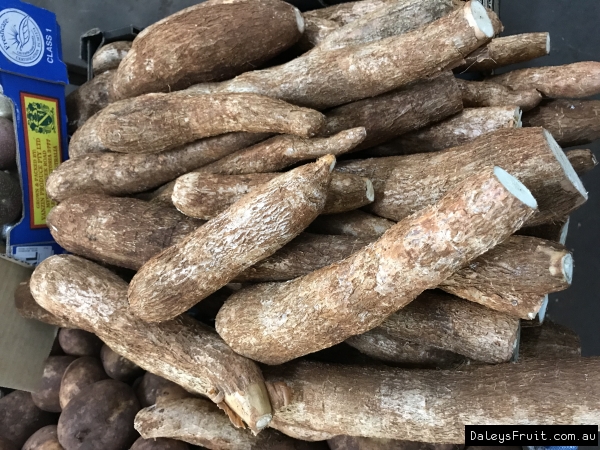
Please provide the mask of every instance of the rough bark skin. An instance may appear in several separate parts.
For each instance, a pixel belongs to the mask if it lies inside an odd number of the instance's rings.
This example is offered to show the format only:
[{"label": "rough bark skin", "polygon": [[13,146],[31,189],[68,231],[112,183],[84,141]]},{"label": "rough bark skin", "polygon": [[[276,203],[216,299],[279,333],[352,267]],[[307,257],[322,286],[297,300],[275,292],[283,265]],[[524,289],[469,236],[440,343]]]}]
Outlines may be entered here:
[{"label": "rough bark skin", "polygon": [[522,329],[519,353],[519,360],[539,359],[552,360],[560,360],[570,358],[577,358],[581,356],[581,345],[579,336],[575,332],[568,328],[550,321],[545,321],[543,325],[536,327],[527,327]]},{"label": "rough bark skin", "polygon": [[466,64],[456,69],[459,72],[467,72],[490,71],[504,66],[528,61],[545,56],[550,53],[550,37],[549,33],[526,33],[515,35],[495,38],[487,45],[476,50],[465,58]]},{"label": "rough bark skin", "polygon": [[456,296],[479,303],[491,309],[528,320],[534,319],[538,313],[547,294],[564,290],[571,286],[573,262],[570,252],[563,246],[554,242],[526,236],[512,236],[507,240],[480,257],[474,260],[468,265],[440,284],[439,288]]},{"label": "rough bark skin", "polygon": [[570,219],[568,216],[563,218],[558,218],[554,221],[549,223],[532,227],[525,227],[520,229],[517,233],[519,235],[535,237],[565,245],[569,226]]},{"label": "rough bark skin", "polygon": [[280,133],[311,137],[318,133],[325,122],[325,117],[317,111],[298,107],[279,100],[254,94],[220,94],[210,95],[192,94],[186,91],[167,94],[148,94],[135,98],[112,103],[100,112],[94,119],[94,131],[104,147],[116,152],[131,153],[154,153],[172,149],[199,139],[231,132]]},{"label": "rough bark skin", "polygon": [[311,49],[316,46],[321,42],[332,32],[340,28],[342,26],[338,23],[321,17],[308,16],[306,15],[315,11],[310,11],[303,14],[305,25],[305,30],[299,41],[297,43],[295,47],[299,53],[303,53]]},{"label": "rough bark skin", "polygon": [[462,450],[463,446],[448,444],[429,444],[417,442],[404,441],[388,439],[383,439],[349,436],[341,435],[328,440],[329,450]]},{"label": "rough bark skin", "polygon": [[450,118],[443,121],[403,135],[385,144],[370,150],[369,154],[373,156],[383,156],[405,154],[423,153],[442,150],[464,144],[482,135],[501,129],[521,128],[521,111],[519,107],[511,106],[500,106],[498,107],[469,108]]},{"label": "rough bark skin", "polygon": [[540,105],[523,116],[523,125],[531,127],[543,127],[550,132],[561,146],[566,147],[588,144],[600,138],[600,100],[555,100]]},{"label": "rough bark skin", "polygon": [[363,141],[367,135],[365,128],[361,126],[356,128],[346,129],[328,138],[322,138],[306,139],[295,136],[283,135],[274,137],[248,148],[240,150],[208,165],[202,167],[197,172],[234,175],[241,174],[250,174],[279,171],[299,162],[317,158],[330,154],[337,156],[345,153],[353,149]]},{"label": "rough bark skin", "polygon": [[188,398],[163,402],[159,405],[149,407],[142,410],[136,416],[134,425],[136,430],[146,439],[165,437],[176,439],[213,450],[292,450],[327,449],[325,442],[315,443],[299,441],[284,435],[277,431],[268,429],[261,432],[258,436],[254,436],[248,431],[234,428],[223,413],[215,406],[206,400],[198,398]]},{"label": "rough bark skin", "polygon": [[455,79],[451,72],[445,72],[430,80],[420,82],[410,87],[347,104],[331,110],[326,113],[327,123],[322,133],[327,135],[335,133],[348,128],[359,126],[364,126],[367,132],[366,139],[354,149],[358,150],[368,148],[389,140],[404,133],[418,129],[462,111],[462,97]]},{"label": "rough bark skin", "polygon": [[78,327],[94,333],[113,350],[141,367],[178,384],[190,392],[205,395],[221,406],[232,410],[254,430],[262,428],[269,422],[271,410],[259,368],[251,361],[236,354],[210,329],[186,316],[161,324],[149,324],[138,319],[130,313],[127,301],[127,284],[107,269],[75,256],[60,255],[46,259],[34,272],[31,282],[33,296],[41,306],[59,317],[66,317]]},{"label": "rough bark skin", "polygon": [[453,11],[452,0],[403,0],[399,1],[388,1],[379,8],[328,34],[318,43],[318,49],[326,51],[350,46],[366,44],[393,36],[397,36],[417,29],[438,19]]},{"label": "rough bark skin", "polygon": [[564,151],[567,157],[578,175],[581,176],[585,174],[593,169],[598,165],[598,161],[593,153],[591,149],[575,149]]},{"label": "rough bark skin", "polygon": [[47,218],[48,226],[55,240],[68,251],[87,258],[122,267],[137,270],[152,257],[169,247],[179,242],[186,236],[201,226],[205,222],[187,217],[172,208],[146,202],[137,199],[108,197],[94,194],[86,194],[68,199],[52,209]]},{"label": "rough bark skin", "polygon": [[24,282],[19,285],[16,290],[14,295],[15,307],[21,316],[27,319],[38,320],[38,321],[63,328],[67,328],[71,327],[71,322],[63,318],[54,315],[43,308],[36,302],[31,293],[29,282]]},{"label": "rough bark skin", "polygon": [[280,383],[281,390],[287,390],[289,400],[287,406],[274,402],[276,411],[272,426],[285,432],[288,426],[308,428],[328,433],[426,442],[464,443],[464,425],[475,423],[548,424],[595,423],[600,412],[600,392],[595,388],[600,382],[600,357],[552,361],[525,361],[521,363],[438,371],[385,368],[339,366],[300,361],[283,366],[265,368],[266,380],[271,383]]},{"label": "rough bark skin", "polygon": [[91,117],[76,130],[70,140],[68,150],[70,159],[90,153],[98,153],[107,152],[108,150],[101,142],[97,135],[95,121],[98,115],[99,111]]},{"label": "rough bark skin", "polygon": [[132,43],[128,41],[117,41],[105,45],[99,48],[94,55],[92,59],[92,64],[94,75],[95,77],[109,70],[117,69],[120,63],[128,53],[132,47]]},{"label": "rough bark skin", "polygon": [[39,429],[50,424],[56,423],[57,415],[40,410],[34,403],[30,393],[22,391],[14,391],[0,399],[0,428],[2,431],[2,437],[13,444],[18,448],[22,447],[29,437]]},{"label": "rough bark skin", "polygon": [[[469,2],[462,8],[420,29],[398,36],[394,36],[369,44],[347,47],[335,50],[310,52],[285,64],[268,69],[248,72],[229,81],[214,85],[197,85],[194,90],[219,93],[234,92],[251,92],[285,100],[295,104],[320,109],[331,107],[374,96],[396,89],[436,73],[459,62],[468,54],[480,46],[488,42],[492,35],[490,22],[480,4]],[[472,7],[476,10],[475,14],[482,17],[479,27],[473,17]],[[415,49],[427,48],[427,54]]]},{"label": "rough bark skin", "polygon": [[303,16],[307,22],[314,18],[320,18],[332,21],[336,23],[341,27],[355,21],[376,10],[390,2],[396,0],[360,0],[362,1],[346,2],[310,11],[304,12]]},{"label": "rough bark skin", "polygon": [[542,100],[542,95],[535,89],[531,89],[513,90],[502,85],[490,82],[465,81],[457,78],[457,82],[462,94],[463,104],[465,108],[472,108],[502,106],[516,106],[520,107],[522,111],[528,111],[536,107]]},{"label": "rough bark skin", "polygon": [[303,233],[295,239],[271,256],[250,267],[236,277],[234,281],[243,282],[286,281],[306,274],[342,260],[371,243],[375,239],[367,238],[360,238],[349,236],[321,235]]},{"label": "rough bark skin", "polygon": [[345,342],[358,350],[365,355],[384,362],[407,367],[430,368],[451,368],[466,363],[467,359],[461,355],[449,351],[426,345],[414,343],[391,335],[380,326],[373,329],[363,334],[350,337]]},{"label": "rough bark skin", "polygon": [[[257,173],[245,175],[231,175],[207,174],[194,172],[178,178],[173,188],[172,201],[175,207],[187,216],[209,220],[221,213],[248,193],[281,175],[277,173]],[[331,179],[323,214],[334,214],[354,210],[371,203],[374,199],[372,183],[367,179],[351,174],[333,173]]]},{"label": "rough bark skin", "polygon": [[539,210],[526,224],[531,226],[549,222],[567,215],[587,200],[587,193],[562,151],[549,133],[540,128],[503,129],[484,135],[464,145],[440,152],[340,162],[336,170],[348,173],[354,173],[372,180],[375,190],[375,201],[366,208],[379,216],[398,221],[436,201],[457,183],[493,164],[504,168],[526,185],[538,202]]},{"label": "rough bark skin", "polygon": [[46,184],[46,191],[53,200],[60,202],[70,197],[87,193],[103,194],[117,196],[143,192],[162,185],[184,174],[264,139],[268,135],[247,133],[231,133],[197,141],[173,150],[154,154],[122,154],[110,152],[86,155],[67,160],[51,173]]},{"label": "rough bark skin", "polygon": [[195,83],[228,79],[245,71],[253,69],[292,45],[299,39],[304,30],[304,21],[299,11],[290,4],[277,0],[253,0],[228,2],[210,1],[189,7],[150,26],[137,36],[131,49],[119,67],[114,88],[116,98],[120,99],[132,97],[151,92],[162,92],[184,89]]},{"label": "rough bark skin", "polygon": [[523,69],[492,77],[490,81],[515,89],[538,89],[544,96],[552,98],[583,98],[600,93],[600,62],[588,61],[558,66],[540,67]]},{"label": "rough bark skin", "polygon": [[267,364],[279,364],[336,344],[354,335],[363,333],[377,326],[388,316],[409,303],[426,289],[434,287],[470,261],[506,239],[533,213],[533,209],[509,192],[496,176],[494,170],[489,169],[471,177],[451,191],[433,206],[427,207],[388,230],[379,240],[342,261],[286,283],[266,283],[244,289],[232,295],[218,313],[216,323],[216,330],[236,352]]},{"label": "rough bark skin", "polygon": [[519,319],[438,291],[426,291],[409,305],[388,317],[377,329],[385,332],[394,339],[400,339],[460,354],[477,361],[495,364],[510,361],[513,357],[517,348],[519,333]]},{"label": "rough bark skin", "polygon": [[66,104],[68,120],[68,129],[70,134],[74,133],[81,126],[90,118],[99,111],[108,105],[110,101],[109,95],[115,73],[116,72],[111,70],[103,73],[82,85],[66,97]]},{"label": "rough bark skin", "polygon": [[158,322],[171,319],[182,313],[235,278],[238,274],[262,259],[270,256],[304,230],[324,208],[335,159],[331,154],[312,164],[305,165],[286,173],[255,189],[209,222],[147,262],[132,280],[128,295],[131,311],[140,318],[149,322]]},{"label": "rough bark skin", "polygon": [[311,224],[307,230],[311,232],[321,234],[342,235],[358,237],[379,237],[386,231],[393,226],[395,222],[370,214],[360,210],[355,210],[344,213],[317,217]]}]

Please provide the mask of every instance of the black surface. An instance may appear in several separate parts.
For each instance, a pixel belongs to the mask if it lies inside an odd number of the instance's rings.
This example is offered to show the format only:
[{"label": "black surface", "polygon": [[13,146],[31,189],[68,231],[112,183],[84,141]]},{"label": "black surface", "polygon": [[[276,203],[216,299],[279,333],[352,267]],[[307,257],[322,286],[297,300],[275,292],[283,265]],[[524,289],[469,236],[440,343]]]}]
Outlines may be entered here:
[{"label": "black surface", "polygon": [[[582,179],[591,196],[588,202],[572,216],[567,246],[574,252],[575,272],[573,285],[569,290],[551,296],[549,316],[554,320],[577,331],[581,335],[584,355],[600,355],[600,236],[600,167]],[[552,50],[551,55],[520,66],[555,65],[588,60],[600,60],[600,34],[596,25],[600,17],[600,0],[500,0],[500,16],[505,26],[505,34],[545,31],[551,32]],[[198,3],[198,0],[105,0],[101,1],[47,0],[29,0],[34,4],[53,10],[57,14],[62,30],[64,55],[67,62],[83,65],[79,57],[79,37],[86,31],[94,27],[113,29],[133,24],[144,27],[185,7]],[[290,0],[302,9],[311,9],[320,5],[321,0]],[[600,145],[596,143],[590,146],[600,158]],[[339,0],[322,0],[327,4],[338,4]]]},{"label": "black surface", "polygon": [[[575,266],[573,284],[570,289],[550,296],[548,315],[551,319],[576,331],[581,337],[583,354],[587,356],[600,354],[600,167],[583,177],[583,182],[589,193],[589,201],[572,215],[566,246],[573,251]],[[600,0],[501,0],[500,16],[505,28],[504,34],[549,31],[551,38],[551,54],[543,58],[508,68],[566,64],[580,61],[600,60],[600,35],[597,31],[597,23],[600,18]],[[591,148],[600,159],[600,143],[596,142],[583,148]]]}]

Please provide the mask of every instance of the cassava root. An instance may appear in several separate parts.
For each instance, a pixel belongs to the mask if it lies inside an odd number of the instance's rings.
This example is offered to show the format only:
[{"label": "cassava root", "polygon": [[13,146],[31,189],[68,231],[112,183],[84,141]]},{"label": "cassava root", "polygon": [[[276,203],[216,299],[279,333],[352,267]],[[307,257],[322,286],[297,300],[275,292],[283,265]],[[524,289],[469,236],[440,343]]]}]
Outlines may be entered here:
[{"label": "cassava root", "polygon": [[295,136],[283,135],[274,137],[250,147],[235,152],[197,170],[196,172],[233,175],[244,174],[250,174],[279,171],[299,162],[318,158],[330,154],[337,156],[352,150],[364,140],[367,134],[363,126],[344,130],[332,136],[325,138],[306,139]]},{"label": "cassava root", "polygon": [[260,370],[253,362],[236,354],[209,328],[186,316],[161,324],[149,324],[135,317],[129,310],[127,302],[127,284],[109,270],[76,256],[59,255],[50,257],[38,266],[31,278],[31,293],[40,306],[59,317],[67,320],[74,326],[94,333],[114,351],[141,367],[178,384],[190,392],[205,395],[229,412],[238,425],[241,417],[254,431],[265,427],[271,418],[271,409]]},{"label": "cassava root", "polygon": [[253,190],[222,213],[177,243],[148,261],[132,279],[128,295],[131,311],[145,321],[158,322],[171,319],[182,313],[235,278],[238,274],[260,260],[270,256],[304,230],[324,208],[335,159],[333,155],[327,155],[314,163],[305,165],[284,174]]},{"label": "cassava root", "polygon": [[476,50],[465,58],[465,64],[456,69],[457,72],[465,72],[490,71],[504,66],[529,61],[550,54],[550,37],[549,33],[525,33],[516,35],[494,38],[489,44]]},{"label": "cassava root", "polygon": [[448,193],[436,204],[425,208],[388,230],[379,240],[342,261],[286,283],[267,283],[244,289],[232,295],[218,313],[216,323],[217,331],[235,351],[267,364],[279,364],[336,344],[351,336],[365,332],[380,324],[387,316],[408,304],[424,290],[436,286],[467,263],[504,240],[521,226],[537,207],[535,200],[524,186],[500,168],[486,169],[469,178]]},{"label": "cassava root", "polygon": [[587,61],[558,66],[527,68],[492,77],[490,81],[515,89],[536,89],[546,97],[555,98],[585,98],[600,93],[600,62]]},{"label": "cassava root", "polygon": [[521,119],[521,111],[519,107],[509,106],[499,107],[469,108],[456,115],[445,120],[422,129],[405,134],[385,144],[369,150],[369,154],[373,156],[382,156],[400,154],[424,153],[432,151],[437,151],[464,144],[482,135],[501,129],[519,128],[522,126]]},{"label": "cassava root", "polygon": [[[231,80],[214,85],[195,85],[191,91],[219,93],[250,92],[277,98],[299,105],[320,109],[336,106],[391,91],[443,70],[463,60],[464,56],[489,41],[493,34],[493,27],[485,8],[477,2],[468,2],[461,8],[417,30],[398,36],[394,36],[367,44],[326,51],[313,51],[282,65],[267,69],[247,72]],[[428,48],[427,54],[415,52],[414,48]]]},{"label": "cassava root", "polygon": [[494,107],[497,106],[516,106],[520,107],[522,111],[529,111],[538,105],[542,100],[542,95],[534,88],[529,89],[513,90],[497,83],[486,82],[469,81],[458,79],[456,80],[461,91],[464,108]]},{"label": "cassava root", "polygon": [[549,131],[561,146],[566,147],[587,144],[600,138],[600,100],[555,100],[543,103],[523,116],[523,125],[531,127],[543,127]]},{"label": "cassava root", "polygon": [[527,222],[528,226],[546,223],[569,214],[587,201],[587,192],[559,145],[548,132],[540,128],[502,129],[482,136],[466,144],[440,152],[340,162],[335,170],[347,173],[352,173],[371,179],[375,190],[375,201],[365,208],[379,216],[398,221],[436,201],[454,185],[469,176],[495,164],[506,169],[521,181],[532,193],[538,202],[539,210]]},{"label": "cassava root", "polygon": [[86,193],[119,196],[143,192],[160,186],[184,174],[264,139],[269,136],[264,134],[242,133],[231,133],[193,142],[173,150],[152,154],[131,154],[110,152],[89,154],[67,160],[49,175],[46,184],[46,192],[54,201],[61,202],[70,197]]},{"label": "cassava root", "polygon": [[[210,220],[225,210],[234,203],[239,200],[242,196],[281,175],[277,173],[256,173],[245,175],[221,175],[194,172],[178,178],[174,186],[172,194],[172,201],[174,206],[185,215],[206,220]],[[351,174],[332,173],[326,201],[322,214],[334,214],[354,210],[371,203],[374,199],[373,187],[370,180]]]},{"label": "cassava root", "polygon": [[[464,424],[479,423],[483,418],[490,423],[529,424],[533,422],[546,425],[584,423],[594,423],[600,412],[600,393],[594,387],[600,383],[600,358],[580,358],[546,361],[531,360],[520,363],[472,367],[450,370],[409,370],[386,368],[339,366],[300,361],[277,367],[264,368],[268,386],[276,386],[280,396],[272,395],[275,414],[271,426],[285,433],[289,427],[302,427],[337,435],[347,435],[426,442],[464,443]],[[579,398],[577,408],[565,408],[574,398]]]},{"label": "cassava root", "polygon": [[318,133],[325,123],[325,117],[317,111],[299,107],[271,98],[254,94],[231,94],[199,95],[185,91],[166,94],[148,94],[131,99],[111,103],[93,118],[93,129],[86,131],[95,136],[100,145],[113,151],[127,153],[154,153],[173,149],[199,139],[232,132],[280,133],[311,137]]}]

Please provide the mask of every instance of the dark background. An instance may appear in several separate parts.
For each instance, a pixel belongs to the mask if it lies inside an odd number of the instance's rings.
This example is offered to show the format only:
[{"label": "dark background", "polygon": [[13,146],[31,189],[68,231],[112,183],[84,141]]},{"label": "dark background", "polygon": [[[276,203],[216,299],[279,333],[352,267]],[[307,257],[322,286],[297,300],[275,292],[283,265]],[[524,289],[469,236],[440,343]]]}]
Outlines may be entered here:
[{"label": "dark background", "polygon": [[[548,313],[550,318],[577,331],[581,337],[584,355],[600,355],[600,234],[600,167],[583,178],[590,195],[590,201],[572,216],[567,245],[574,252],[575,270],[573,285],[569,290],[552,295]],[[550,55],[521,66],[556,65],[588,60],[600,60],[600,36],[597,25],[600,15],[600,0],[500,0],[500,16],[505,27],[505,34],[550,31],[553,50]],[[104,30],[119,28],[132,24],[139,27],[144,27],[176,11],[199,2],[198,0],[28,0],[34,4],[52,10],[57,14],[61,29],[65,62],[83,65],[79,58],[79,35],[92,28],[97,27]],[[317,0],[291,0],[303,10],[316,8],[323,4],[333,4],[339,1]],[[600,144],[590,146],[600,159]]]}]

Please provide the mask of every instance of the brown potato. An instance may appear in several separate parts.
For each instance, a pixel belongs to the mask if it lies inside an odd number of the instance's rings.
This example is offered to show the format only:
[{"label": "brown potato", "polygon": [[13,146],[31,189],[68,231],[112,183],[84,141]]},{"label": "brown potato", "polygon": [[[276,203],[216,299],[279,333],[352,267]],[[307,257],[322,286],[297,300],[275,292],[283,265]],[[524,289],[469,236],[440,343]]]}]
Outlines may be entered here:
[{"label": "brown potato", "polygon": [[57,435],[57,425],[50,425],[40,429],[29,438],[22,448],[22,450],[65,450],[59,443]]},{"label": "brown potato", "polygon": [[191,448],[187,443],[180,441],[172,439],[163,438],[151,439],[144,439],[140,437],[133,445],[130,450],[187,450]]},{"label": "brown potato", "polygon": [[154,374],[147,372],[141,379],[140,383],[135,388],[136,394],[143,408],[156,404],[159,399],[174,398],[183,398],[191,395],[187,391],[180,386],[172,382]]},{"label": "brown potato", "polygon": [[7,172],[0,170],[0,226],[11,223],[16,222],[20,215],[22,207],[21,192],[20,185],[16,177]]},{"label": "brown potato", "polygon": [[61,408],[65,408],[69,401],[77,395],[83,390],[89,386],[97,382],[109,378],[103,368],[101,361],[97,358],[87,356],[76,359],[69,365],[63,375],[60,387],[59,399]]},{"label": "brown potato", "polygon": [[83,449],[88,450],[128,450],[138,436],[133,426],[135,416],[140,409],[140,405],[132,389],[122,382],[114,380],[102,380],[87,388],[71,400],[62,413],[58,423],[58,439],[62,446],[69,450]]},{"label": "brown potato", "polygon": [[61,346],[65,354],[76,356],[99,356],[103,344],[101,340],[92,333],[78,329],[63,328],[59,331],[58,338]]},{"label": "brown potato", "polygon": [[26,441],[34,432],[43,427],[57,422],[57,415],[40,410],[34,403],[31,394],[23,391],[14,391],[0,399],[0,433],[4,439],[14,444],[17,448],[21,448]]},{"label": "brown potato", "polygon": [[0,435],[0,450],[18,450],[18,447],[11,442]]},{"label": "brown potato", "polygon": [[57,413],[62,411],[59,400],[59,394],[62,377],[68,367],[76,358],[72,356],[52,356],[47,358],[44,368],[42,379],[40,386],[36,392],[32,393],[32,398],[37,407],[45,411]]},{"label": "brown potato", "polygon": [[116,353],[106,345],[103,344],[100,355],[104,369],[110,378],[125,382],[130,383],[143,374],[144,370],[132,362]]},{"label": "brown potato", "polygon": [[8,119],[0,117],[0,169],[2,170],[12,168],[16,165],[16,151],[17,149],[15,137],[15,129],[12,121]]}]

